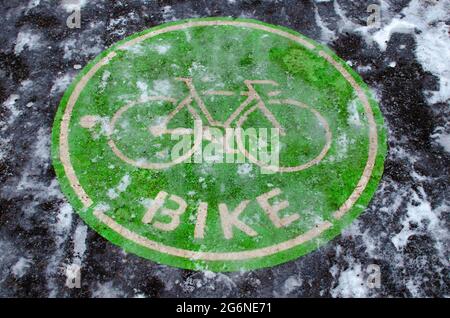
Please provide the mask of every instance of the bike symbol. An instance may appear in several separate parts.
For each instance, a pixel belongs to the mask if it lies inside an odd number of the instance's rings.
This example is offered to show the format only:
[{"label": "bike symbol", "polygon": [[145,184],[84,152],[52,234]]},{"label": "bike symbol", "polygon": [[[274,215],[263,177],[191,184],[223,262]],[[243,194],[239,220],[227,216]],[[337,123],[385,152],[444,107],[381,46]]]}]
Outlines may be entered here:
[{"label": "bike symbol", "polygon": [[[246,149],[243,142],[241,129],[236,129],[236,142],[238,150],[229,147],[226,140],[215,140],[210,131],[211,127],[222,128],[241,128],[253,112],[260,111],[273,127],[279,130],[279,135],[283,137],[289,134],[289,130],[282,126],[255,89],[254,85],[270,85],[276,87],[280,85],[276,82],[271,80],[244,80],[247,90],[239,93],[247,97],[231,115],[223,122],[214,119],[200,95],[232,96],[236,93],[229,91],[204,91],[199,94],[194,85],[192,78],[175,78],[179,81],[184,82],[190,93],[179,102],[176,98],[165,96],[151,96],[128,103],[119,109],[113,116],[109,124],[111,133],[116,129],[118,123],[125,113],[137,106],[147,103],[167,102],[175,106],[161,121],[148,127],[148,133],[153,137],[158,137],[166,135],[194,135],[193,146],[183,154],[175,159],[171,159],[166,162],[152,162],[148,160],[135,160],[122,153],[112,135],[108,133],[108,143],[115,155],[125,162],[138,168],[161,170],[185,162],[200,148],[203,140],[207,140],[218,143],[223,143],[225,152],[235,153],[240,152],[251,162],[264,169],[275,172],[295,172],[304,170],[320,162],[330,149],[332,136],[328,122],[317,110],[303,103],[293,99],[275,99],[282,91],[274,91],[267,93],[270,98],[267,102],[272,107],[284,107],[283,110],[290,108],[298,108],[309,111],[318,122],[325,137],[325,143],[316,157],[306,162],[291,166],[274,166],[260,160]],[[180,111],[186,108],[194,120],[203,121],[201,117],[193,105],[195,101],[208,124],[201,126],[202,131],[195,131],[195,128],[168,128],[171,122]]]}]

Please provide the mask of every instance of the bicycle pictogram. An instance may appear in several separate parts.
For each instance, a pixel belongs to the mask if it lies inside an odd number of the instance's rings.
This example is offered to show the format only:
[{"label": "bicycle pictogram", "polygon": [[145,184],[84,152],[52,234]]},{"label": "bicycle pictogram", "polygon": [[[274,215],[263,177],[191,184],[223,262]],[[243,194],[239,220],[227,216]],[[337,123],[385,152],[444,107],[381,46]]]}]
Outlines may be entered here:
[{"label": "bicycle pictogram", "polygon": [[129,252],[159,263],[193,270],[236,271],[272,266],[295,259],[312,251],[335,237],[359,215],[369,203],[381,178],[386,150],[386,135],[380,110],[363,81],[346,63],[327,48],[292,30],[249,19],[207,18],[173,22],[143,31],[115,44],[84,68],[64,96],[58,109],[52,133],[52,153],[53,163],[61,188],[74,208],[89,226],[108,240]]},{"label": "bicycle pictogram", "polygon": [[[165,169],[184,162],[192,156],[199,149],[203,139],[224,145],[224,152],[231,153],[240,152],[251,162],[269,171],[276,172],[294,172],[306,169],[318,163],[324,158],[331,146],[331,131],[327,120],[315,109],[299,101],[292,99],[276,99],[282,92],[278,90],[268,92],[269,99],[267,103],[256,90],[255,85],[269,85],[277,88],[280,84],[271,80],[244,80],[247,90],[238,93],[246,98],[225,121],[220,121],[213,118],[202,97],[207,95],[226,96],[232,96],[236,94],[231,91],[206,91],[198,92],[191,78],[176,78],[176,80],[184,82],[190,92],[179,101],[175,98],[168,96],[151,96],[128,103],[119,109],[112,117],[110,124],[110,132],[114,131],[118,123],[125,113],[138,105],[160,102],[167,102],[175,106],[161,122],[149,126],[148,131],[151,137],[159,137],[165,135],[194,135],[194,141],[192,147],[186,152],[174,159],[170,158],[165,162],[156,162],[137,160],[131,158],[124,153],[117,145],[112,134],[109,135],[108,143],[115,155],[125,162],[134,166],[145,169]],[[270,107],[299,108],[309,111],[318,122],[323,131],[325,142],[319,153],[312,159],[306,162],[300,162],[292,166],[278,166],[261,160],[245,148],[242,136],[242,127],[253,112],[260,111],[263,115],[279,133],[280,138],[286,137],[291,132],[280,124],[275,115],[271,112]],[[201,113],[208,123],[200,126],[201,131],[195,131],[195,127],[183,127],[169,128],[171,121],[181,110],[186,108],[194,120],[202,122]],[[231,146],[227,138],[216,139],[211,132],[212,127],[221,128],[235,128],[237,149]],[[200,112],[193,106],[194,102],[198,107]]]}]

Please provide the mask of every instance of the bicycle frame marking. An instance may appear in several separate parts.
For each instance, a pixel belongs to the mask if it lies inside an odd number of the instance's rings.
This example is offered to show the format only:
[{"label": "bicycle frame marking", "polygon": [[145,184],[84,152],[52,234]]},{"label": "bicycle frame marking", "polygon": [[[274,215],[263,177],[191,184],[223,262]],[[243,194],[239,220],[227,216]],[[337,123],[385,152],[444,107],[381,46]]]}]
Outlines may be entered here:
[{"label": "bicycle frame marking", "polygon": [[[172,110],[162,123],[148,128],[150,133],[156,136],[160,136],[164,134],[179,135],[189,135],[193,134],[195,138],[194,145],[188,152],[169,163],[153,163],[138,161],[132,159],[123,154],[109,135],[108,144],[119,158],[125,162],[134,166],[145,169],[165,169],[185,161],[193,155],[201,145],[202,138],[199,138],[208,131],[199,132],[189,128],[184,128],[168,129],[167,125],[182,109],[186,107],[195,120],[200,120],[200,116],[191,105],[194,99],[207,119],[211,127],[231,128],[231,124],[237,120],[237,128],[241,128],[243,124],[250,114],[259,109],[269,121],[273,124],[274,128],[278,129],[281,135],[285,135],[284,129],[266,105],[253,86],[254,84],[278,86],[278,83],[270,80],[245,80],[244,83],[247,87],[249,91],[241,92],[241,96],[247,96],[247,99],[222,123],[213,119],[201,97],[198,94],[191,78],[178,78],[176,79],[185,82],[189,90],[189,95],[182,99],[180,103]],[[228,143],[223,144],[225,152],[234,153],[238,150],[247,157],[251,162],[268,171],[275,172],[283,172],[287,173],[301,171],[319,163],[325,156],[330,148],[332,139],[331,131],[327,121],[318,111],[300,102],[290,99],[281,100],[276,99],[269,100],[269,104],[290,104],[311,111],[316,117],[325,131],[326,142],[319,155],[307,163],[292,167],[269,166],[263,163],[246,150],[242,142],[242,133],[240,129],[236,129],[237,145],[239,149],[228,149]],[[111,132],[113,131],[119,118],[129,109],[137,104],[142,104],[151,101],[167,101],[175,105],[176,101],[174,98],[163,96],[152,96],[145,99],[129,103],[118,110],[112,118],[110,126]],[[206,95],[232,96],[235,93],[227,91],[206,91]],[[276,96],[280,94],[280,91],[269,92],[269,96]],[[256,104],[245,111],[245,109],[256,100]],[[84,121],[85,117],[80,120]],[[87,116],[89,120],[91,116]]]}]

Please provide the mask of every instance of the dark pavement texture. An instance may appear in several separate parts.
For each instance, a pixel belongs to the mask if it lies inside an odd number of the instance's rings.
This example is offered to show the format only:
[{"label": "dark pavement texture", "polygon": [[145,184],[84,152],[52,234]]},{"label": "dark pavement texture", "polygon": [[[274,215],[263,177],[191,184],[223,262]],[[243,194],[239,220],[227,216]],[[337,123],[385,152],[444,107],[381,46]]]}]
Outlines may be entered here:
[{"label": "dark pavement texture", "polygon": [[[425,21],[410,32],[394,33],[389,37],[385,51],[370,39],[376,30],[360,32],[355,26],[365,26],[368,15],[367,6],[378,1],[280,1],[88,1],[81,9],[82,24],[80,29],[68,29],[66,19],[70,13],[61,6],[59,1],[0,1],[1,32],[0,37],[0,297],[106,297],[110,296],[127,297],[143,296],[150,297],[333,297],[358,296],[381,297],[449,296],[449,201],[450,155],[444,142],[450,131],[450,108],[447,100],[430,98],[430,92],[439,91],[443,78],[429,71],[418,58],[417,50],[428,42],[422,36],[441,23],[449,25],[449,20]],[[128,35],[171,20],[209,16],[225,16],[253,18],[291,28],[313,39],[326,44],[351,65],[374,91],[380,103],[388,131],[389,152],[382,181],[369,207],[350,228],[341,235],[318,250],[299,259],[273,268],[239,273],[219,274],[188,271],[160,265],[124,252],[85,226],[81,219],[70,209],[57,184],[50,159],[50,135],[53,119],[64,90],[78,72],[78,64],[82,67],[104,49]],[[384,1],[382,28],[416,1]],[[81,289],[71,289],[66,286],[65,268],[76,261],[82,264]],[[381,288],[370,289],[366,283],[366,269],[371,264],[378,264],[381,270]],[[441,1],[439,6],[448,10],[449,1]],[[432,8],[435,4],[422,4]]]}]

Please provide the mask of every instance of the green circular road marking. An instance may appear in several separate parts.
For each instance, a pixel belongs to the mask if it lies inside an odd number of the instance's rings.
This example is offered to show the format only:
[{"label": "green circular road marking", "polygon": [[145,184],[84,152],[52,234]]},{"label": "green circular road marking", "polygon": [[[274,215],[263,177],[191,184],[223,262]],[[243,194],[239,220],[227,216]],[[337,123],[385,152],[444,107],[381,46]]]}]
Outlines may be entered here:
[{"label": "green circular road marking", "polygon": [[361,78],[330,50],[291,30],[249,19],[205,18],[164,24],[129,37],[111,47],[86,66],[65,93],[55,119],[52,138],[53,163],[63,191],[85,222],[107,239],[128,251],[163,264],[197,270],[230,271],[268,267],[298,258],[329,241],[362,212],[369,202],[381,177],[386,150],[386,137],[380,110]]}]

